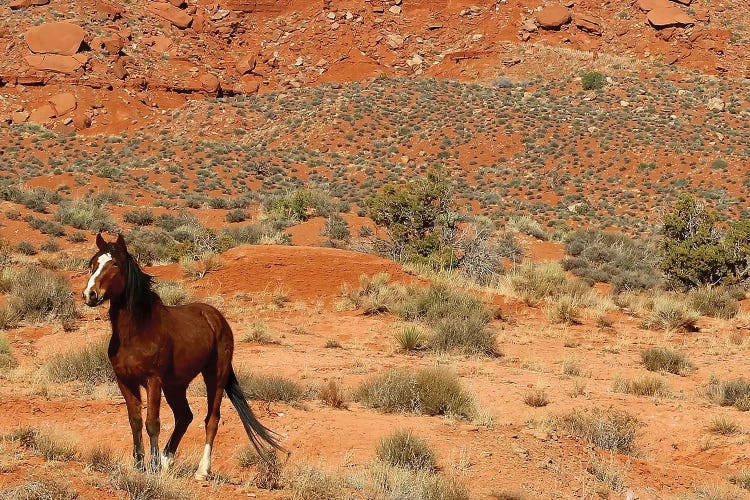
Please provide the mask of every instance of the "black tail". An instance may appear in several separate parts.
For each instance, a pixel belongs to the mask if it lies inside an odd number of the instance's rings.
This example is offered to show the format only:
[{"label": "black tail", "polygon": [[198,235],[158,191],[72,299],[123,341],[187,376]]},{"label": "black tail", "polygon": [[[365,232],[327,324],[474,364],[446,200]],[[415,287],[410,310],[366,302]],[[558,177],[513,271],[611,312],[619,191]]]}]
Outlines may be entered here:
[{"label": "black tail", "polygon": [[244,394],[232,368],[230,368],[230,373],[225,390],[231,402],[236,409],[239,415],[245,429],[255,449],[264,460],[268,460],[268,448],[262,443],[265,442],[274,449],[288,453],[276,440],[276,434],[272,431],[261,424],[257,419],[249,406]]}]

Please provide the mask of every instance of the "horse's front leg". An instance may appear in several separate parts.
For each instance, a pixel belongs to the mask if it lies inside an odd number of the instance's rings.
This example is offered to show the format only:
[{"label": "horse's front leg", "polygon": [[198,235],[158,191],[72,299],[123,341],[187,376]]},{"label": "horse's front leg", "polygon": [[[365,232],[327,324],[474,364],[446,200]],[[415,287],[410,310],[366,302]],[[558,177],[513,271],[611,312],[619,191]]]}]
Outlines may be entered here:
[{"label": "horse's front leg", "polygon": [[160,429],[160,417],[159,419],[162,384],[160,378],[155,376],[148,379],[147,384],[147,399],[148,403],[146,423],[146,428],[150,441],[150,463],[152,472],[158,472],[161,468],[161,459],[158,440]]},{"label": "horse's front leg", "polygon": [[122,381],[118,378],[117,382],[121,392],[125,400],[133,439],[133,447],[134,467],[138,470],[145,471],[144,458],[144,451],[142,435],[142,429],[143,425],[142,416],[142,405],[140,391],[140,385],[136,383]]}]

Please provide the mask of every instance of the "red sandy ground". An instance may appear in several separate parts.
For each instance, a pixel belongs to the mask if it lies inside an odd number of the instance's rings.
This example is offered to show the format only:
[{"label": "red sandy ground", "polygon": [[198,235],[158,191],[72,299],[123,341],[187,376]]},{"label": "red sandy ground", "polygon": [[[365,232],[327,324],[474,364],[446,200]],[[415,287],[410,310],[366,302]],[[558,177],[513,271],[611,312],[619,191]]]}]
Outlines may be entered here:
[{"label": "red sandy ground", "polygon": [[[725,484],[729,475],[750,464],[745,448],[745,435],[717,436],[705,430],[716,415],[728,415],[744,429],[750,428],[750,415],[710,405],[699,392],[712,373],[724,379],[742,376],[748,341],[746,332],[740,331],[739,345],[728,340],[736,328],[729,322],[701,320],[699,333],[669,334],[641,330],[638,318],[615,312],[613,328],[598,328],[591,319],[570,327],[547,324],[543,310],[521,306],[505,296],[507,319],[495,321],[502,358],[402,354],[397,351],[391,334],[399,323],[391,316],[365,316],[356,311],[335,311],[341,285],[357,284],[360,273],[389,272],[395,281],[414,280],[391,261],[349,251],[307,247],[252,246],[236,248],[222,256],[224,268],[188,285],[195,293],[222,307],[240,340],[258,320],[267,325],[276,344],[237,343],[234,365],[241,369],[286,376],[314,388],[332,379],[345,389],[389,368],[443,365],[453,369],[476,398],[479,407],[494,418],[493,426],[412,415],[385,415],[354,403],[344,410],[332,409],[313,399],[295,407],[284,404],[252,404],[263,423],[283,435],[283,444],[292,452],[289,467],[307,462],[343,474],[361,471],[373,458],[377,441],[397,428],[411,428],[436,449],[443,472],[456,474],[467,483],[475,499],[506,489],[526,491],[530,498],[591,498],[598,484],[586,470],[593,457],[611,457],[574,437],[548,432],[537,423],[575,408],[610,407],[624,409],[638,416],[645,424],[638,436],[635,456],[612,454],[612,461],[623,470],[625,484],[641,498],[673,498],[701,485]],[[20,426],[63,428],[83,448],[104,444],[123,457],[129,456],[130,438],[124,405],[114,389],[92,397],[68,386],[51,387],[43,398],[27,376],[0,378],[0,432],[7,433]],[[108,335],[105,307],[88,309],[80,330],[68,334],[56,326],[22,328],[8,332],[23,373],[37,368],[52,356]],[[666,376],[674,396],[655,400],[611,392],[615,376],[630,378],[643,373],[638,352],[646,347],[667,344],[679,346],[697,366],[689,376]],[[245,498],[249,492],[261,498],[277,498],[283,493],[263,491],[244,483],[253,475],[239,467],[235,456],[248,445],[235,411],[226,402],[215,451],[215,470],[230,477],[232,482],[219,486],[191,486],[192,491],[218,498]],[[49,465],[29,456],[0,474],[0,486],[19,484],[29,471],[41,476],[69,470],[69,478],[84,498],[106,498],[114,495],[104,486],[95,491],[76,478],[97,477],[80,463]],[[204,399],[192,395],[191,402],[197,417],[187,434],[179,456],[195,457],[202,448]],[[534,386],[546,386],[551,402],[544,408],[532,408],[522,403],[525,391]],[[563,360],[577,360],[587,374],[577,379],[560,375]],[[179,278],[176,266],[149,269],[160,279]],[[281,286],[290,300],[281,307],[271,305],[275,286]],[[165,406],[162,415],[164,436],[172,426],[171,414]],[[72,279],[78,291],[86,277],[77,272]],[[585,384],[584,395],[572,396],[575,384]],[[337,339],[343,348],[324,348],[329,339]]]}]

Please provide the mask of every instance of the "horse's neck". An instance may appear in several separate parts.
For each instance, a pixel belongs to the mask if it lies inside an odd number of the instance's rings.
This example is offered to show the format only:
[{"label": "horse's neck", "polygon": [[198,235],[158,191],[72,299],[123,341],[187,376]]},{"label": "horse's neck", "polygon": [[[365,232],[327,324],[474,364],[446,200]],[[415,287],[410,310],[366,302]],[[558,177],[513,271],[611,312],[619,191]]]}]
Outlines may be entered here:
[{"label": "horse's neck", "polygon": [[113,335],[118,337],[123,340],[136,337],[143,328],[145,322],[149,321],[154,314],[158,314],[158,310],[159,304],[155,303],[151,304],[150,318],[138,318],[131,312],[127,308],[124,303],[118,302],[111,302],[110,307],[109,314]]}]

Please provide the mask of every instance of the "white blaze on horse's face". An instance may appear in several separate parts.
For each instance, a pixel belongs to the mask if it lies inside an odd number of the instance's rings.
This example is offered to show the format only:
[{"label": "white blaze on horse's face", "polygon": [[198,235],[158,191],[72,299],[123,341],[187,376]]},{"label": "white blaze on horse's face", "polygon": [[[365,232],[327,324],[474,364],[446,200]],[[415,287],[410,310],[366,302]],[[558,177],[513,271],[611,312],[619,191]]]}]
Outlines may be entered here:
[{"label": "white blaze on horse's face", "polygon": [[97,291],[93,288],[97,286],[97,280],[105,268],[108,262],[113,260],[111,253],[104,253],[97,258],[97,267],[90,277],[86,288],[83,292],[83,299],[86,304],[90,306],[98,305],[102,297],[99,297]]}]

